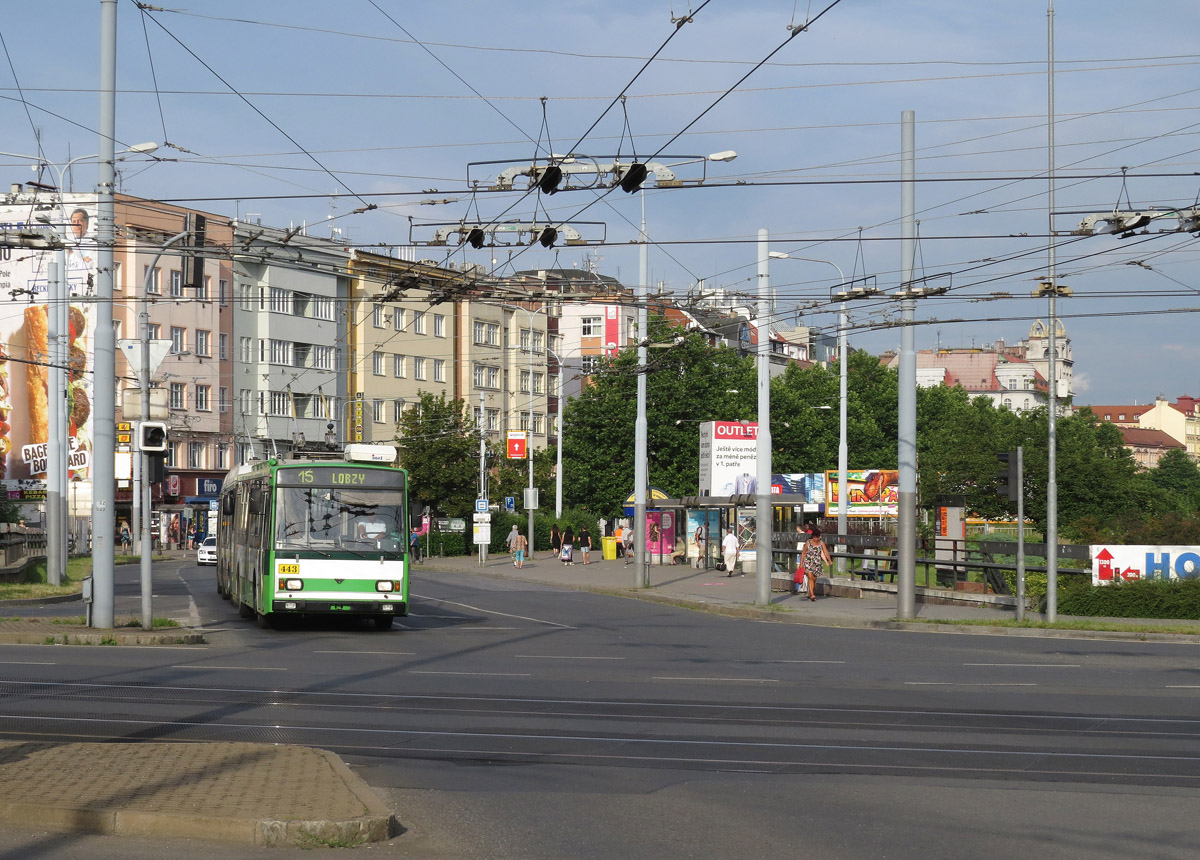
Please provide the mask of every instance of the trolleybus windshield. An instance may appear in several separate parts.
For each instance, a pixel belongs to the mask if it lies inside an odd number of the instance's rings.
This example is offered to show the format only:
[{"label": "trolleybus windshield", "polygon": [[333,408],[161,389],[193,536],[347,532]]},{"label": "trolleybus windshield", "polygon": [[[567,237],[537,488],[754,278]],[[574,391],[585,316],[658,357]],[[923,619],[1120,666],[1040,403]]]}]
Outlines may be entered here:
[{"label": "trolleybus windshield", "polygon": [[[407,538],[404,492],[401,488],[340,486],[335,487],[319,486],[278,486],[276,502],[276,550],[372,550],[403,551]],[[341,470],[346,475],[370,475],[379,473],[349,470]]]}]

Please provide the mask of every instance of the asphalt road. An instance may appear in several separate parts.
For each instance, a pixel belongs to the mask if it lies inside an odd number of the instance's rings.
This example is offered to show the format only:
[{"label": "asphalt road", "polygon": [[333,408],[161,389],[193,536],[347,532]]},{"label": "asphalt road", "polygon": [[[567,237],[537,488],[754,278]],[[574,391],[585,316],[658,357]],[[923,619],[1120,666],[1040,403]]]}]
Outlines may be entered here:
[{"label": "asphalt road", "polygon": [[[0,737],[15,739],[229,740],[310,744],[337,751],[392,804],[406,832],[390,843],[356,850],[402,857],[1010,857],[1034,850],[1043,858],[1193,857],[1200,837],[1194,814],[1200,780],[1200,676],[1195,646],[828,629],[735,619],[629,600],[456,574],[418,574],[411,615],[389,633],[351,624],[323,624],[277,631],[260,631],[215,594],[211,570],[176,564],[156,570],[156,613],[190,617],[204,623],[211,645],[167,648],[0,646]],[[0,857],[111,857],[112,843],[85,837],[0,833]],[[172,846],[172,856],[238,858],[262,853],[198,844]],[[120,856],[138,860],[142,854],[137,840],[122,840]],[[117,600],[137,599],[121,582]]]}]

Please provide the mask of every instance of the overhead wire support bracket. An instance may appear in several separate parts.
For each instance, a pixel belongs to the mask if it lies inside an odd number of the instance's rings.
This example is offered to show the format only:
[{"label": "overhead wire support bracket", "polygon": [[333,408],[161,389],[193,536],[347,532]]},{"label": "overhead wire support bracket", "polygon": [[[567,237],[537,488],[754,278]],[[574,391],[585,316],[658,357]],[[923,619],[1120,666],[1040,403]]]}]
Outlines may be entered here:
[{"label": "overhead wire support bracket", "polygon": [[[606,243],[606,226],[604,222],[594,221],[572,222],[577,225],[598,228],[601,235],[598,239],[586,239],[573,225],[548,222],[531,222],[518,220],[498,223],[474,222],[430,222],[418,225],[410,225],[409,244],[442,247],[450,245],[460,246],[466,244],[476,249],[533,245],[538,243],[547,248],[553,247],[561,239],[568,246],[582,246]],[[435,227],[433,237],[425,242],[413,238],[413,227]]]},{"label": "overhead wire support bracket", "polygon": [[[614,178],[607,185],[618,186],[634,162],[623,162],[620,155],[601,155],[567,154],[535,159],[528,163],[514,164],[512,160],[497,160],[468,163],[468,184],[471,184],[470,171],[472,167],[504,164],[513,165],[501,171],[491,185],[481,191],[513,191],[517,177],[529,177],[528,190],[535,187],[548,194],[569,190],[584,190],[597,187],[599,176],[610,175]],[[660,155],[658,160],[643,164],[649,176],[653,176],[656,188],[681,187],[687,185],[703,185],[707,180],[706,167],[708,162],[724,158],[700,155]],[[702,176],[697,179],[680,179],[671,168],[690,164],[702,164]],[[586,184],[572,184],[571,179],[576,176],[594,176],[598,178]],[[736,153],[716,153],[732,159]]]},{"label": "overhead wire support bracket", "polygon": [[[920,278],[901,285],[901,289],[892,294],[892,298],[905,299],[913,299],[945,294],[949,292],[952,287],[952,272],[945,272]],[[944,280],[944,284],[938,282]]]}]

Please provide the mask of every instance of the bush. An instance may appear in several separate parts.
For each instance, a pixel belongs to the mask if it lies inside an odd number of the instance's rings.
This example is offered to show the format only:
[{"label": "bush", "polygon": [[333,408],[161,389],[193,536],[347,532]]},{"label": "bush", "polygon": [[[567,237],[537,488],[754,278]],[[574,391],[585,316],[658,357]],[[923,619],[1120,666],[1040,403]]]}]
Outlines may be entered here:
[{"label": "bush", "polygon": [[1124,618],[1200,619],[1200,579],[1165,580],[1155,579],[1116,583],[1104,586],[1093,586],[1087,577],[1060,577],[1058,592],[1058,612],[1069,615]]}]

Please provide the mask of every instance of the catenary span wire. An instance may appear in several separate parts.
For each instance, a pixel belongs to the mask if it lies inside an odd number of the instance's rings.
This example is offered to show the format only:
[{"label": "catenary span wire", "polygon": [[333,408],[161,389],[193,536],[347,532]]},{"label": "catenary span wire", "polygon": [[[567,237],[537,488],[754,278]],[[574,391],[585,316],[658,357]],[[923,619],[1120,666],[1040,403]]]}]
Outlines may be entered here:
[{"label": "catenary span wire", "polygon": [[361,197],[340,178],[326,167],[311,153],[306,150],[300,143],[260,109],[248,98],[240,92],[211,66],[151,14],[151,8],[138,0],[130,0],[152,22],[165,34],[205,69],[242,102],[287,139],[292,144],[319,167],[345,191],[367,206],[367,201]]},{"label": "catenary span wire", "polygon": [[30,104],[27,100],[23,91],[5,39],[1,30],[0,33],[0,45],[3,49],[18,95],[37,148],[37,154],[41,159],[45,160],[40,134],[30,112]]},{"label": "catenary span wire", "polygon": [[139,6],[139,10],[142,13],[140,17],[148,62],[163,136],[164,145],[169,145],[170,138],[167,132],[165,117],[162,102],[162,96],[158,85],[157,76],[149,34],[146,24],[146,11]]}]

